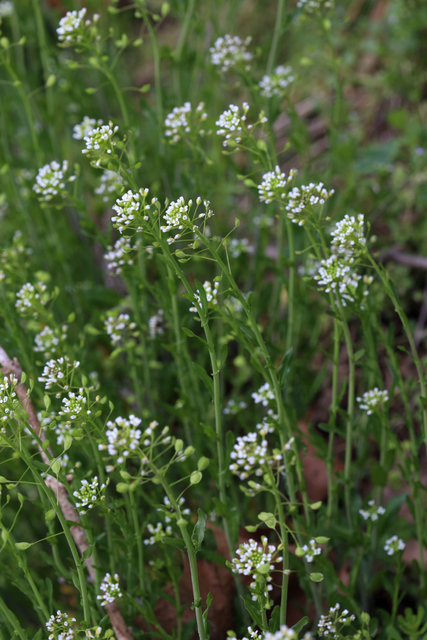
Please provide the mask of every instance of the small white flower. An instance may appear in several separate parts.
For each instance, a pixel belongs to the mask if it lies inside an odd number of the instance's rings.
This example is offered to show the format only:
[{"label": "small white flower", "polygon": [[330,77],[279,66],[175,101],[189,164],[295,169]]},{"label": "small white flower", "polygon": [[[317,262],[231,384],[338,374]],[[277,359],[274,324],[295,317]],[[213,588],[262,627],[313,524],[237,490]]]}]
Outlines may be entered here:
[{"label": "small white flower", "polygon": [[223,37],[219,37],[210,49],[212,64],[220,67],[221,72],[224,73],[231,69],[243,65],[247,71],[251,67],[247,63],[252,59],[253,55],[246,50],[251,41],[251,37],[246,38],[243,42],[238,36],[232,36],[227,34]]},{"label": "small white flower", "polygon": [[107,195],[119,192],[123,190],[124,183],[122,178],[117,172],[107,169],[102,172],[100,186],[95,189],[95,193],[98,195],[103,195],[103,201],[107,203],[109,199]]},{"label": "small white flower", "polygon": [[276,165],[275,169],[266,173],[262,176],[262,183],[258,186],[259,198],[261,202],[269,203],[275,200],[280,201],[287,198],[289,184],[298,173],[296,169],[291,169],[288,176],[281,172],[279,166]]},{"label": "small white flower", "polygon": [[62,197],[66,197],[68,193],[66,187],[67,182],[73,182],[76,178],[76,174],[66,178],[65,175],[68,170],[68,160],[63,160],[62,165],[55,161],[45,165],[39,169],[33,189],[39,195],[41,200],[49,201],[56,196]]},{"label": "small white flower", "polygon": [[359,513],[364,520],[370,520],[374,522],[378,520],[378,516],[383,515],[385,511],[384,507],[380,506],[377,507],[374,500],[370,500],[368,503],[368,509],[359,509]]},{"label": "small white flower", "polygon": [[110,121],[108,125],[103,125],[90,130],[83,138],[86,146],[82,151],[83,154],[88,154],[92,152],[106,153],[111,155],[118,142],[113,138],[119,128]]},{"label": "small white flower", "polygon": [[11,16],[14,12],[14,7],[13,3],[9,0],[2,0],[0,3],[0,19]]},{"label": "small white flower", "polygon": [[80,123],[75,125],[73,129],[73,138],[79,140],[83,139],[88,136],[98,127],[103,126],[103,121],[100,119],[97,120],[84,115],[83,121]]},{"label": "small white flower", "polygon": [[121,313],[116,316],[108,316],[104,323],[107,333],[110,337],[113,345],[115,345],[122,341],[123,342],[133,338],[133,333],[136,328],[136,323],[130,321],[130,316],[126,313]]},{"label": "small white flower", "polygon": [[101,605],[105,606],[110,603],[114,602],[115,598],[121,598],[122,594],[120,590],[119,582],[119,578],[118,574],[114,574],[113,578],[108,572],[104,578],[100,586],[101,595],[97,595],[97,599],[101,601]]},{"label": "small white flower", "polygon": [[269,383],[267,382],[259,388],[258,391],[252,393],[251,395],[255,402],[257,404],[261,403],[263,406],[267,407],[270,400],[274,400],[274,393],[271,388]]},{"label": "small white flower", "polygon": [[[215,282],[213,287],[211,281],[206,281],[203,283],[203,287],[208,305],[217,305],[218,303],[217,294],[218,296],[218,290]],[[198,288],[194,294],[194,298],[201,306],[200,290],[199,292]],[[192,312],[197,313],[198,311],[197,306],[193,306],[188,309]]]},{"label": "small white flower", "polygon": [[386,390],[380,391],[377,386],[374,389],[366,392],[361,397],[357,397],[357,401],[359,405],[362,410],[366,411],[367,415],[371,415],[373,411],[377,409],[379,410],[383,409],[384,405],[389,399],[388,391]]},{"label": "small white flower", "polygon": [[207,114],[204,110],[206,105],[202,102],[199,103],[195,110],[192,110],[191,102],[187,102],[181,107],[175,107],[172,112],[168,114],[165,120],[165,136],[170,138],[170,144],[175,144],[180,140],[193,134],[204,136],[205,134],[202,124],[207,118]]},{"label": "small white flower", "polygon": [[386,540],[384,547],[385,552],[386,551],[387,555],[392,556],[396,553],[405,549],[405,544],[402,539],[398,538],[399,537],[395,535],[390,538]]},{"label": "small white flower", "polygon": [[224,136],[223,146],[227,147],[232,139],[237,144],[241,143],[246,115],[249,109],[249,105],[247,103],[243,103],[241,113],[238,106],[231,104],[227,110],[223,112],[215,123],[218,128],[217,131],[217,135]]},{"label": "small white flower", "polygon": [[316,545],[316,541],[312,538],[307,545],[303,545],[302,548],[303,553],[304,551],[304,556],[305,558],[308,563],[312,563],[315,557],[316,556],[321,554],[321,548]]},{"label": "small white flower", "polygon": [[314,184],[313,182],[308,185],[303,185],[299,187],[295,187],[288,193],[288,203],[286,206],[287,215],[290,220],[300,226],[304,224],[305,220],[302,214],[303,214],[314,207],[322,206],[329,197],[333,195],[334,189],[328,190],[324,187],[323,183]]},{"label": "small white flower", "polygon": [[107,267],[112,275],[119,275],[125,266],[133,265],[133,260],[132,256],[134,247],[132,247],[130,237],[123,236],[117,240],[113,247],[108,247],[108,251],[104,256],[104,258],[107,262]]},{"label": "small white flower", "polygon": [[291,67],[279,65],[271,75],[264,75],[259,84],[261,91],[261,95],[270,98],[274,96],[281,96],[285,94],[289,86],[294,80],[294,76]]},{"label": "small white flower", "polygon": [[97,476],[95,476],[90,483],[84,479],[81,482],[81,486],[79,491],[74,491],[73,494],[76,500],[76,507],[80,514],[84,515],[89,510],[96,506],[96,503],[101,502],[105,499],[105,494],[106,484],[99,485]]},{"label": "small white flower", "polygon": [[306,15],[314,15],[326,10],[332,9],[334,6],[334,0],[297,0],[297,8],[301,8]]},{"label": "small white flower", "polygon": [[161,335],[164,333],[164,329],[163,325],[164,321],[164,313],[162,309],[159,309],[156,314],[150,317],[148,323],[150,335],[151,339],[155,339],[156,335]]}]

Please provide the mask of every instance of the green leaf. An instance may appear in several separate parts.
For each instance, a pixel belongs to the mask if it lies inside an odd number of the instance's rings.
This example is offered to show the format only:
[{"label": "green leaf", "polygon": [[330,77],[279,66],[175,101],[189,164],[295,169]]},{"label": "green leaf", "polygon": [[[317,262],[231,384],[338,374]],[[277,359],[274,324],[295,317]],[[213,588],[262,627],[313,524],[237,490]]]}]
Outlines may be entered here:
[{"label": "green leaf", "polygon": [[318,510],[322,505],[322,501],[318,501],[318,502],[313,503],[309,505],[310,509],[314,510]]},{"label": "green leaf", "polygon": [[290,372],[293,355],[293,347],[292,347],[286,351],[282,359],[279,369],[278,373],[278,377],[279,383],[282,388],[285,386],[289,372]]},{"label": "green leaf", "polygon": [[54,509],[50,509],[52,510],[48,510],[45,514],[45,520],[48,521],[52,520],[56,517],[56,513]]},{"label": "green leaf", "polygon": [[163,537],[161,541],[164,544],[183,550],[185,550],[185,544],[183,540],[179,538],[169,537]]},{"label": "green leaf", "polygon": [[199,507],[198,512],[198,520],[194,527],[192,534],[192,540],[193,546],[196,552],[197,552],[201,545],[203,541],[205,533],[206,525],[206,517],[203,511]]},{"label": "green leaf", "polygon": [[254,623],[261,628],[263,628],[263,622],[259,610],[259,606],[255,605],[253,601],[248,598],[245,598],[244,605],[247,611],[251,617]]},{"label": "green leaf", "polygon": [[72,436],[70,434],[66,434],[64,440],[64,452],[68,450],[71,447],[73,440]]},{"label": "green leaf", "polygon": [[193,361],[193,366],[196,372],[206,387],[211,396],[212,400],[214,398],[214,394],[213,383],[211,378],[203,367],[201,367],[198,363],[194,362]]},{"label": "green leaf", "polygon": [[51,468],[55,475],[58,475],[60,471],[61,467],[61,464],[59,459],[54,459],[51,464]]},{"label": "green leaf", "polygon": [[182,327],[182,329],[186,335],[190,337],[195,338],[201,342],[204,346],[208,347],[208,344],[204,339],[197,335],[189,329],[185,327]]},{"label": "green leaf", "polygon": [[46,394],[45,394],[43,399],[46,411],[48,411],[51,404],[51,400],[49,396]]},{"label": "green leaf", "polygon": [[278,631],[280,626],[280,605],[279,607],[278,605],[274,607],[270,620],[269,627],[271,632],[274,633]]},{"label": "green leaf", "polygon": [[223,370],[222,369],[224,366],[227,358],[228,352],[228,346],[227,344],[223,344],[221,347],[220,352],[220,359],[219,370]]},{"label": "green leaf", "polygon": [[266,512],[262,512],[258,515],[258,519],[259,519],[266,524],[269,528],[273,529],[276,527],[277,521],[273,513]]},{"label": "green leaf", "polygon": [[302,628],[308,624],[309,620],[310,619],[306,616],[305,616],[295,624],[292,628],[296,633],[299,633],[302,629]]}]

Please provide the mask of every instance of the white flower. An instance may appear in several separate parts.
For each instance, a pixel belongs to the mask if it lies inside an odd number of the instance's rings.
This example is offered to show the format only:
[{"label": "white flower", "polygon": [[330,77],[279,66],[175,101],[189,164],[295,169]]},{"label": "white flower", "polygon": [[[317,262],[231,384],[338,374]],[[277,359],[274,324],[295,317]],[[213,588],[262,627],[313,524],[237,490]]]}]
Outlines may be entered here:
[{"label": "white flower", "polygon": [[206,105],[201,101],[193,112],[192,110],[191,103],[187,102],[181,107],[175,107],[172,112],[168,114],[165,120],[165,136],[171,138],[170,143],[175,144],[181,139],[188,136],[192,133],[196,133],[201,136],[205,136],[205,132],[201,125],[207,118],[207,114],[204,110]]},{"label": "white flower", "polygon": [[324,187],[323,183],[314,184],[313,182],[308,185],[303,185],[300,187],[294,187],[288,195],[288,203],[286,207],[287,214],[289,219],[301,226],[304,224],[304,218],[301,214],[305,213],[308,209],[323,205],[328,198],[334,193],[334,189],[328,190]]},{"label": "white flower", "polygon": [[122,271],[123,267],[129,265],[133,265],[132,252],[134,248],[131,244],[131,239],[128,237],[121,237],[115,243],[114,247],[109,247],[107,252],[104,256],[104,258],[107,262],[107,267],[112,275],[119,275]]},{"label": "white flower", "polygon": [[108,572],[104,578],[100,586],[101,594],[97,596],[97,600],[101,600],[101,605],[105,607],[108,603],[112,603],[117,598],[121,598],[122,594],[120,590],[119,582],[119,578],[118,574],[114,574],[113,578]]},{"label": "white flower", "polygon": [[143,540],[144,544],[151,546],[161,541],[163,537],[172,535],[172,527],[169,525],[164,526],[162,522],[158,522],[155,527],[149,523],[147,526],[148,531],[151,535],[150,537]]},{"label": "white flower", "polygon": [[[233,450],[230,454],[230,458],[234,461],[229,466],[230,471],[234,474],[238,476],[240,480],[246,480],[250,475],[254,474],[258,477],[263,477],[265,470],[263,465],[271,465],[282,462],[282,456],[276,449],[271,453],[268,449],[268,443],[261,431],[259,433],[253,432],[238,438]],[[282,469],[282,465],[278,465],[277,470]]]},{"label": "white flower", "polygon": [[75,174],[65,179],[65,175],[68,169],[68,161],[64,160],[61,165],[55,160],[39,169],[33,189],[40,197],[43,201],[49,201],[55,196],[65,197],[67,194],[66,183],[74,181],[77,177]]},{"label": "white flower", "polygon": [[52,329],[46,325],[42,331],[35,336],[35,344],[34,351],[43,353],[46,358],[57,354],[61,342],[65,341],[67,337],[67,332],[68,328],[67,325],[61,325],[63,326]]},{"label": "white flower", "polygon": [[76,507],[80,514],[84,515],[86,512],[94,507],[98,501],[103,501],[105,497],[104,493],[107,485],[104,482],[100,487],[97,476],[95,476],[90,483],[85,478],[81,482],[81,486],[79,491],[74,491],[73,495],[76,499]]},{"label": "white flower", "polygon": [[297,0],[297,8],[303,9],[303,12],[309,15],[319,13],[323,10],[333,9],[334,4],[334,0]]},{"label": "white flower", "polygon": [[103,125],[92,130],[84,136],[84,140],[86,148],[82,150],[82,154],[89,154],[90,151],[94,151],[103,153],[112,154],[113,151],[118,142],[113,139],[119,128],[110,121],[108,125]]},{"label": "white flower", "polygon": [[386,551],[387,555],[392,556],[399,551],[403,551],[406,546],[402,539],[397,537],[399,536],[395,535],[390,538],[386,540],[384,547],[385,552]]},{"label": "white flower", "polygon": [[83,139],[88,136],[98,127],[103,126],[103,121],[100,119],[97,120],[84,115],[83,121],[79,124],[76,124],[73,129],[73,138],[79,140]]},{"label": "white flower", "polygon": [[238,36],[232,36],[227,34],[223,37],[219,37],[210,49],[212,64],[220,67],[221,72],[225,73],[234,67],[238,67],[243,64],[247,71],[250,67],[247,63],[252,59],[253,55],[246,50],[251,41],[251,37],[247,37],[243,42]]},{"label": "white flower", "polygon": [[12,374],[8,378],[4,377],[0,378],[0,425],[5,423],[14,417],[17,408],[20,403],[16,393],[15,388],[18,383],[18,379]]},{"label": "white flower", "polygon": [[308,545],[303,545],[302,548],[303,553],[304,551],[304,556],[306,560],[308,563],[312,563],[315,557],[316,556],[321,554],[321,548],[316,545],[316,541],[313,539],[311,539]]},{"label": "white flower", "polygon": [[362,280],[362,276],[354,272],[349,265],[341,261],[337,255],[333,254],[327,259],[320,262],[317,273],[314,277],[320,287],[327,293],[332,292],[339,295],[343,306],[346,306],[347,302],[354,302],[356,298],[357,290],[360,280]]},{"label": "white flower", "polygon": [[328,614],[321,616],[318,625],[318,629],[319,637],[326,637],[331,638],[334,640],[339,640],[344,636],[340,633],[342,626],[355,620],[355,615],[349,615],[349,611],[345,609],[340,613],[340,605],[337,603],[336,605],[330,608]]},{"label": "white flower", "polygon": [[90,415],[91,415],[91,410],[86,409],[87,398],[82,395],[84,390],[81,387],[78,394],[70,391],[67,397],[62,398],[62,405],[61,409],[57,414],[63,416],[67,419],[66,425],[79,419],[84,419]]},{"label": "white flower", "polygon": [[101,178],[101,183],[99,187],[94,190],[97,195],[103,195],[103,201],[108,203],[108,194],[114,193],[122,191],[124,184],[122,177],[117,173],[108,169],[103,171]]},{"label": "white flower", "polygon": [[69,618],[68,614],[58,610],[55,615],[51,615],[46,625],[47,629],[50,633],[49,640],[53,640],[54,638],[58,638],[58,640],[74,640],[76,637],[75,632],[77,632],[76,625],[76,618]]},{"label": "white flower", "polygon": [[251,395],[255,402],[257,404],[261,403],[264,407],[268,406],[270,400],[274,400],[274,394],[268,382],[267,382],[259,388],[258,391],[252,393]]},{"label": "white flower", "polygon": [[357,217],[347,215],[335,225],[335,228],[330,232],[333,239],[331,243],[332,252],[344,258],[350,263],[354,262],[355,255],[366,247],[366,239],[364,236],[364,215],[360,213]]},{"label": "white flower", "polygon": [[249,109],[249,105],[245,102],[242,106],[242,114],[238,106],[231,104],[227,110],[223,112],[215,123],[218,128],[217,131],[217,135],[224,136],[223,146],[227,147],[232,139],[237,144],[241,142],[244,125],[246,119],[246,115]]},{"label": "white flower", "polygon": [[[141,189],[136,193],[129,190],[118,199],[112,208],[118,214],[111,218],[114,227],[118,229],[121,234],[127,229],[132,228],[138,231],[143,230],[138,221],[149,219],[147,214],[150,209],[150,205],[145,203],[149,190],[147,189]],[[141,216],[139,215],[141,211]]]},{"label": "white flower", "polygon": [[107,449],[110,456],[117,456],[116,462],[119,464],[125,461],[139,445],[142,434],[141,430],[137,428],[140,424],[142,420],[131,414],[128,419],[117,416],[114,422],[108,420],[106,435],[109,445],[103,444],[98,445],[99,450]]},{"label": "white flower", "polygon": [[156,314],[150,317],[148,323],[150,335],[151,339],[155,339],[156,335],[162,335],[164,332],[163,321],[164,323],[164,313],[162,309],[159,309]]},{"label": "white flower", "polygon": [[[218,290],[215,282],[213,287],[211,281],[206,281],[203,283],[203,287],[208,305],[217,305],[218,303],[217,297],[218,293]],[[200,290],[199,292],[198,288],[194,294],[194,298],[201,306]],[[193,306],[188,309],[192,312],[197,313],[198,311],[197,306]]]},{"label": "white flower", "polygon": [[14,12],[14,7],[13,3],[9,0],[2,0],[0,3],[0,19],[3,18],[11,16]]},{"label": "white flower", "polygon": [[275,169],[266,173],[262,176],[262,183],[258,186],[259,198],[261,202],[269,203],[275,200],[279,201],[285,199],[288,193],[288,185],[298,173],[296,169],[291,169],[288,176],[280,171],[279,165],[276,165]]},{"label": "white flower", "polygon": [[16,301],[15,306],[18,312],[23,315],[30,315],[34,318],[37,318],[41,307],[45,305],[47,301],[43,295],[47,288],[43,282],[38,282],[34,285],[27,283],[22,286],[16,295],[17,300]]},{"label": "white flower", "polygon": [[361,409],[367,412],[367,415],[371,415],[373,411],[378,408],[380,411],[383,407],[384,403],[388,402],[389,398],[387,390],[380,391],[377,386],[374,389],[366,392],[361,397],[357,397],[357,400]]},{"label": "white flower", "polygon": [[282,96],[286,91],[288,87],[294,80],[294,76],[291,67],[279,65],[271,75],[264,75],[262,79],[259,83],[259,86],[261,90],[261,95],[270,98],[274,96]]},{"label": "white flower", "polygon": [[113,345],[115,345],[121,341],[125,341],[133,337],[132,333],[136,328],[136,323],[130,321],[130,316],[126,313],[122,313],[116,316],[108,316],[104,323],[107,333],[111,338]]},{"label": "white flower", "polygon": [[366,520],[377,521],[379,515],[384,515],[385,511],[384,507],[380,506],[377,507],[374,500],[369,500],[367,509],[359,509],[359,513],[365,521]]},{"label": "white flower", "polygon": [[79,367],[80,363],[79,361],[70,362],[69,358],[65,356],[66,357],[61,357],[55,360],[53,359],[49,360],[44,367],[42,376],[38,377],[38,381],[45,384],[45,389],[48,390],[56,384],[68,391],[68,387],[67,385],[69,377],[71,376],[75,369]]},{"label": "white flower", "polygon": [[[67,46],[77,43],[82,42],[85,29],[86,28],[91,26],[91,21],[88,19],[84,20],[87,11],[85,7],[78,11],[70,11],[60,20],[58,28],[56,29],[58,36],[58,40]],[[94,22],[96,22],[99,16],[96,13],[93,17]]]}]

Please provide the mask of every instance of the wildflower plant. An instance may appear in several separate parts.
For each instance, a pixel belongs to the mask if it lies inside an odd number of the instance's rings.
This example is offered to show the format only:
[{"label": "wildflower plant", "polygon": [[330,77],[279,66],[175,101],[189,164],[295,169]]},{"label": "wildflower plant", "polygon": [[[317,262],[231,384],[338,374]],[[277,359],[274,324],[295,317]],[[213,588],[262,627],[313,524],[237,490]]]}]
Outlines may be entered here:
[{"label": "wildflower plant", "polygon": [[[329,0],[277,1],[273,11],[259,3],[90,2],[87,7],[67,6],[62,13],[50,3],[0,1],[0,75],[2,80],[0,190],[0,526],[2,565],[0,580],[0,638],[158,638],[182,640],[194,633],[201,640],[229,637],[268,640],[318,637],[404,640],[400,603],[425,598],[425,503],[420,462],[427,439],[427,393],[422,297],[414,277],[423,249],[425,146],[415,103],[422,92],[424,71],[411,48],[419,36],[400,15],[401,2],[389,0],[389,16],[373,28],[364,12],[352,7],[349,23]],[[377,140],[359,106],[378,107],[378,94],[401,106],[390,110]],[[359,82],[367,45],[381,71],[374,85]],[[399,43],[399,66],[383,51],[388,40]],[[411,3],[411,24],[422,24],[424,7]],[[409,573],[407,545],[417,556]],[[294,627],[294,596],[301,593]],[[402,103],[400,95],[410,95],[413,109]]]}]

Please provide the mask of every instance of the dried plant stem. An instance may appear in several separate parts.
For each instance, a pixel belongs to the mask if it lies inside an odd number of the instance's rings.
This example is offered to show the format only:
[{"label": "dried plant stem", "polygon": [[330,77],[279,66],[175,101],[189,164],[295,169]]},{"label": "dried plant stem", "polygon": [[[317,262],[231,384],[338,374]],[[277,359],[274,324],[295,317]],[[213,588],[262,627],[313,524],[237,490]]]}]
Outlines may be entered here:
[{"label": "dried plant stem", "polygon": [[[84,529],[80,524],[80,519],[78,513],[68,500],[68,492],[65,486],[54,477],[48,476],[45,480],[45,485],[54,492],[64,519],[76,523],[69,530],[76,546],[82,555],[89,547]],[[39,421],[33,404],[29,396],[25,384],[21,383],[16,386],[16,392],[22,405],[27,413],[30,425],[37,437],[39,452],[44,462],[50,466],[51,462],[41,443],[47,439]],[[108,603],[105,607],[115,633],[117,640],[133,640],[133,634],[125,623],[117,603]],[[22,373],[21,366],[15,357],[12,361],[0,345],[0,365],[4,376],[14,375],[20,382]],[[96,575],[93,558],[89,556],[85,562],[90,577],[95,583]]]}]

